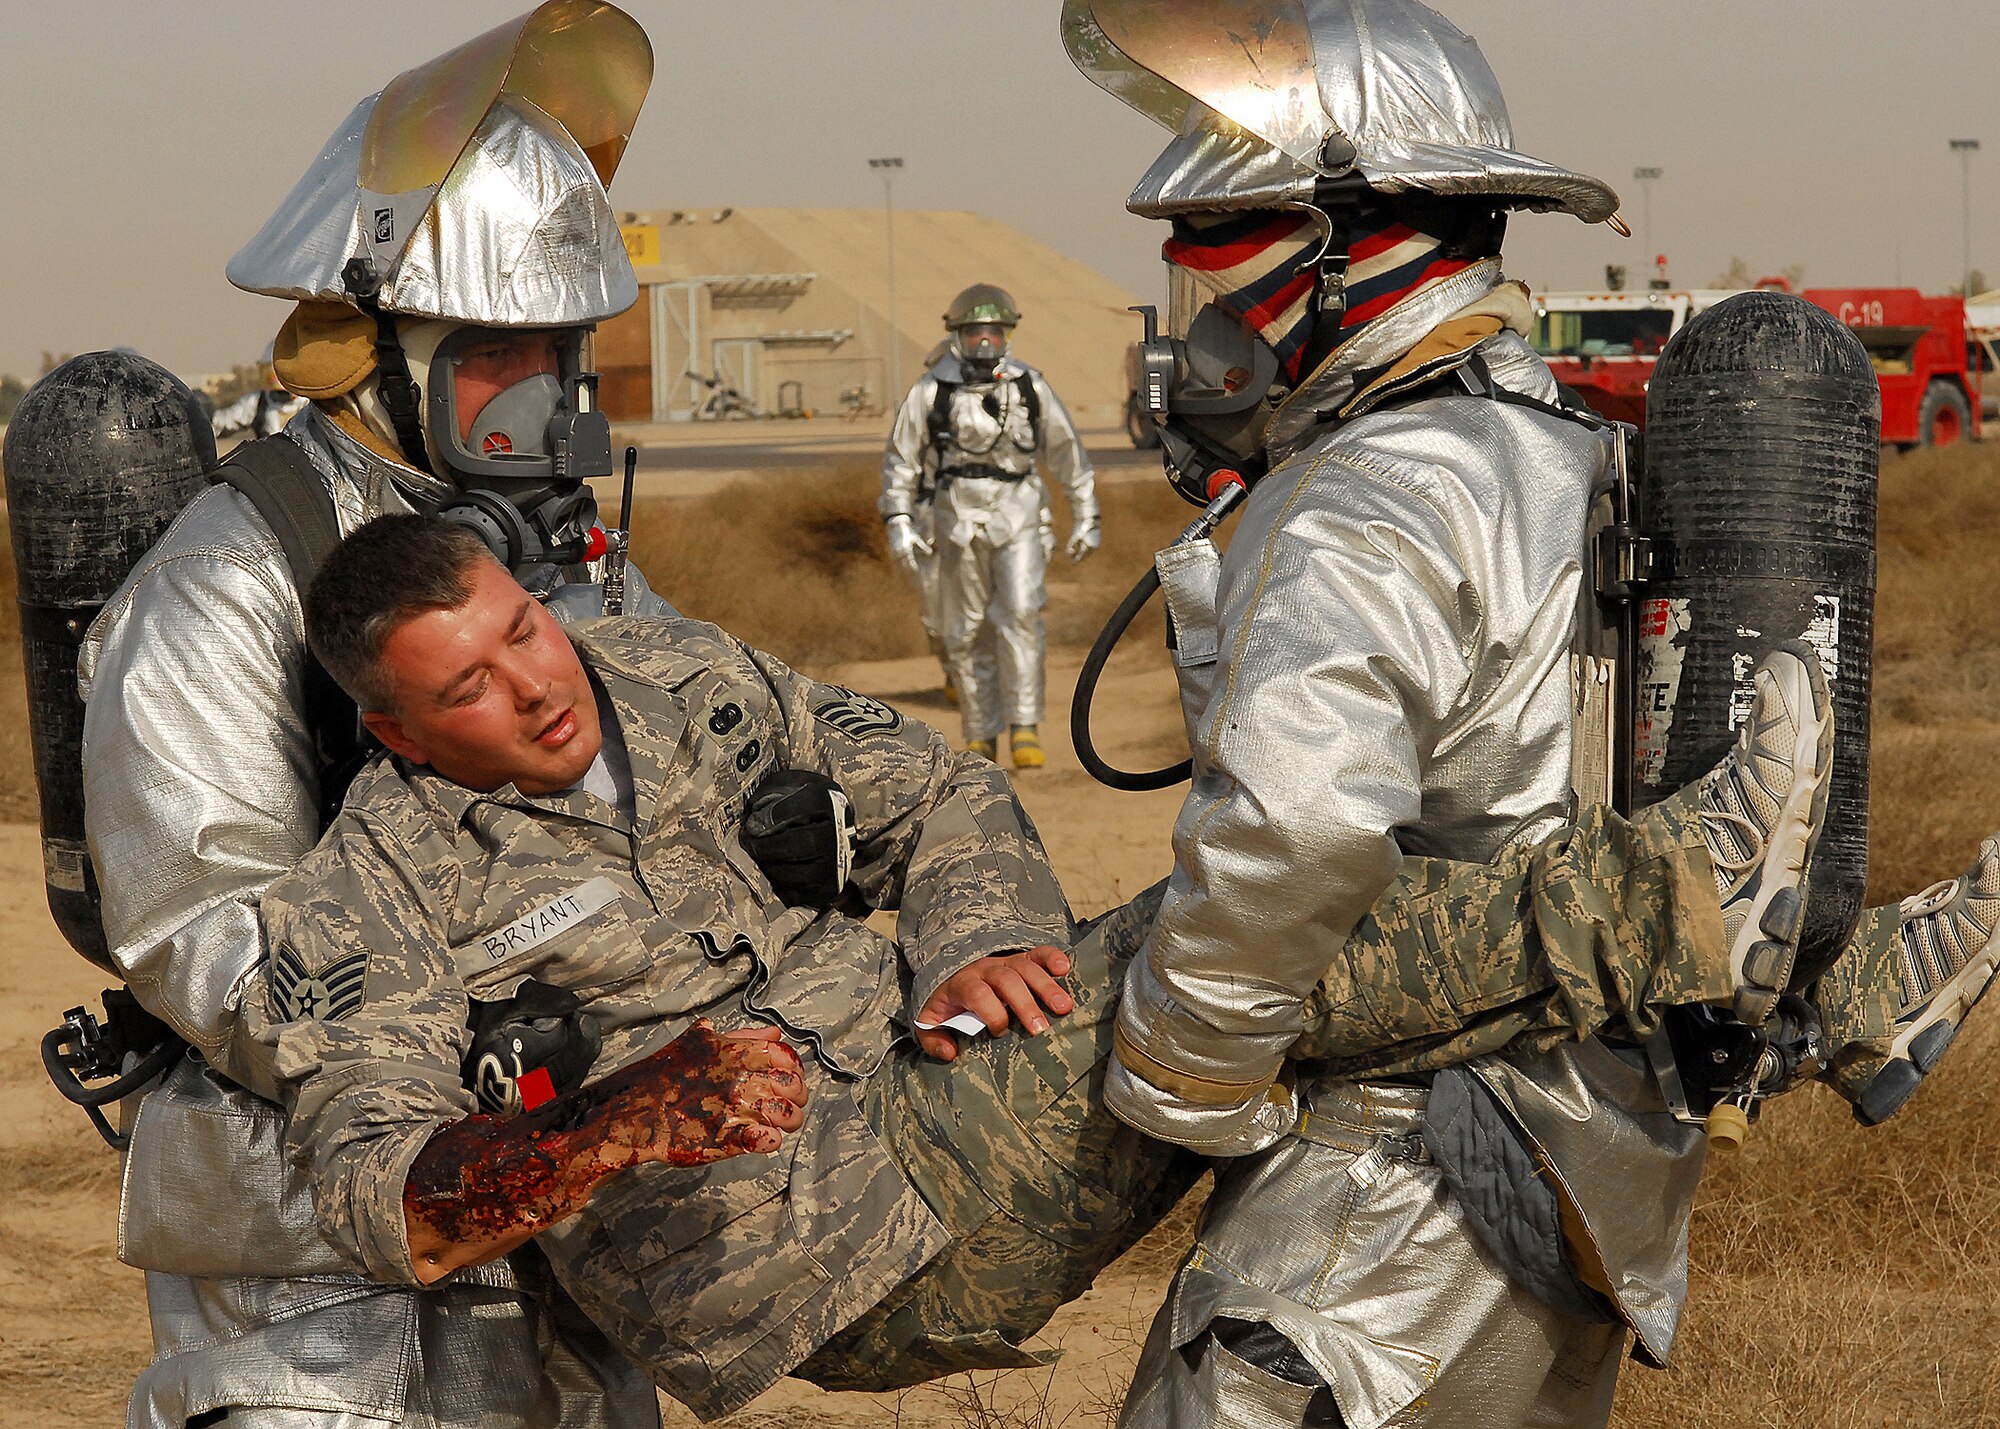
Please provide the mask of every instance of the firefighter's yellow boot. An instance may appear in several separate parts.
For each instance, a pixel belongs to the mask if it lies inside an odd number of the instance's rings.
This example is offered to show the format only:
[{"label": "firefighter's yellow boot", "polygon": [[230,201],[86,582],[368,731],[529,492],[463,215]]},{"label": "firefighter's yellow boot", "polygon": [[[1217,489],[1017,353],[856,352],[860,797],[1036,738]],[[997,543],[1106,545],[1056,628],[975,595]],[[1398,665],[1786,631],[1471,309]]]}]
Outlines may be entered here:
[{"label": "firefighter's yellow boot", "polygon": [[997,736],[992,738],[970,740],[967,747],[969,751],[991,761],[997,762]]},{"label": "firefighter's yellow boot", "polygon": [[1010,735],[1010,748],[1013,765],[1018,769],[1043,768],[1046,763],[1045,753],[1039,739],[1037,727],[1032,725],[1017,725],[1012,727]]}]

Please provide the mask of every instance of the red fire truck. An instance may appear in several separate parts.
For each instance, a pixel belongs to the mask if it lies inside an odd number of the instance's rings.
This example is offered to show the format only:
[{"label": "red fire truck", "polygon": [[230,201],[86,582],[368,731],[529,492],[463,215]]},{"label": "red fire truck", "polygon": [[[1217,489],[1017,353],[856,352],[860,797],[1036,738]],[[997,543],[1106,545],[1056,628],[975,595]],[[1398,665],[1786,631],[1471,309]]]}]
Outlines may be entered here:
[{"label": "red fire truck", "polygon": [[[1958,296],[1930,297],[1908,288],[1808,289],[1799,295],[1849,325],[1867,348],[1882,390],[1882,440],[1899,447],[1941,446],[1982,435],[1979,363],[1969,361],[1965,303]],[[1643,426],[1646,394],[1654,364],[1669,339],[1691,317],[1732,295],[1732,290],[1648,290],[1642,291],[1549,293],[1538,298],[1533,344],[1548,360],[1558,379],[1577,390],[1593,408],[1616,419]],[[1785,289],[1784,280],[1769,280],[1760,286]]]}]

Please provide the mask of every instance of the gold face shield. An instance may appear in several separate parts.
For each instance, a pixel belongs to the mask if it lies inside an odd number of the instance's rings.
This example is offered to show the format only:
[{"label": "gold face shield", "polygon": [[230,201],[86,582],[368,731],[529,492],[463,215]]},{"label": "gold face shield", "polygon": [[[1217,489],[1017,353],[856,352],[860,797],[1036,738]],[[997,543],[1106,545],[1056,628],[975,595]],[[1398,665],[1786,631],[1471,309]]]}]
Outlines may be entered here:
[{"label": "gold face shield", "polygon": [[381,92],[364,133],[359,166],[360,186],[378,194],[401,194],[442,184],[493,105],[504,100],[524,101],[559,123],[589,159],[601,183],[608,186],[625,149],[650,83],[654,57],[643,30],[618,8],[600,0],[550,0],[536,9],[398,76]]},{"label": "gold face shield", "polygon": [[1183,132],[1197,104],[1302,163],[1315,164],[1329,126],[1319,92],[1310,27],[1302,0],[1066,0],[1062,20],[1065,43],[1073,60],[1094,82],[1172,131]]}]

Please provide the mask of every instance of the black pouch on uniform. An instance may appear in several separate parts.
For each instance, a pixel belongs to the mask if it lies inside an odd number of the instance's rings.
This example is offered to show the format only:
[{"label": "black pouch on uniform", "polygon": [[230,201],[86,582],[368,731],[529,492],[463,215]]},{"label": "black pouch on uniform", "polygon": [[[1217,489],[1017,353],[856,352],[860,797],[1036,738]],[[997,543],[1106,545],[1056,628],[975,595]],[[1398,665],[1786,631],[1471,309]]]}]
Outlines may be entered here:
[{"label": "black pouch on uniform", "polygon": [[601,1037],[595,1022],[574,993],[530,978],[521,983],[513,998],[498,1002],[471,1002],[471,1041],[461,1068],[465,1084],[473,1093],[481,1111],[508,1116],[531,1110],[555,1096],[582,1086],[600,1050]]},{"label": "black pouch on uniform", "polygon": [[766,776],[751,793],[741,833],[741,843],[787,905],[821,908],[831,907],[845,891],[852,865],[854,814],[838,781],[812,770],[779,769]]}]

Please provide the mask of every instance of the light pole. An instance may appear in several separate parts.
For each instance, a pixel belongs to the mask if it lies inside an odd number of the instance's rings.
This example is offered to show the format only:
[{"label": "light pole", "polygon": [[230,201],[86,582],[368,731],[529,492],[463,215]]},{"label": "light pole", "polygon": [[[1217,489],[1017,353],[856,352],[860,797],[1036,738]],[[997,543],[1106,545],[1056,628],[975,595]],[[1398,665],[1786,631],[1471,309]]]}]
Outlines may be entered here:
[{"label": "light pole", "polygon": [[884,404],[885,410],[894,411],[902,396],[900,380],[899,336],[895,268],[893,184],[894,173],[905,165],[901,156],[869,159],[870,168],[880,172],[884,186],[885,218],[887,253],[890,389]]},{"label": "light pole", "polygon": [[1654,237],[1650,199],[1652,182],[1663,178],[1663,169],[1659,167],[1636,167],[1632,177],[1642,185],[1642,201],[1644,210],[1643,227],[1645,235],[1645,245],[1650,262],[1657,262],[1657,250],[1654,246]]},{"label": "light pole", "polygon": [[1981,148],[1980,141],[1976,139],[1953,139],[1948,141],[1951,151],[1956,152],[1961,159],[1962,175],[1963,274],[1962,281],[1962,295],[1968,302],[1973,298],[1972,287],[1970,192],[1970,157]]}]

